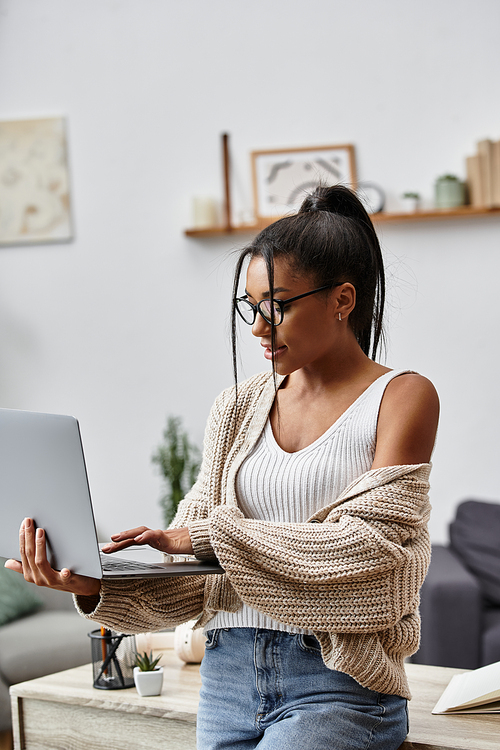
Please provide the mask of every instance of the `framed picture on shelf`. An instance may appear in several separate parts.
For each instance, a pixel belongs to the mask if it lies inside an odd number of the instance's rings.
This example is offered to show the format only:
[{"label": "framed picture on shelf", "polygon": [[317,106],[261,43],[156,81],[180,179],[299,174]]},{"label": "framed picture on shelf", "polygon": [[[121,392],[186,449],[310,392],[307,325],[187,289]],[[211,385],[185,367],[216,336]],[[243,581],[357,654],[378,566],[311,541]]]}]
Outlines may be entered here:
[{"label": "framed picture on shelf", "polygon": [[329,186],[341,183],[355,189],[356,185],[355,148],[350,144],[339,145],[254,151],[251,155],[255,214],[257,219],[278,218],[298,210],[305,196],[319,185]]}]

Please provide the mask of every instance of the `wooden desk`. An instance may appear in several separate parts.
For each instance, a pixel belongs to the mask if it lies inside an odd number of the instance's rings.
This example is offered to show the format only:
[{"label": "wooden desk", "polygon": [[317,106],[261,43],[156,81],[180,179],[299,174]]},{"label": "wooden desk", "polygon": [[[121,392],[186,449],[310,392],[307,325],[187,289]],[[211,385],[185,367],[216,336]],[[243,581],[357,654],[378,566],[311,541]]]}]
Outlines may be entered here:
[{"label": "wooden desk", "polygon": [[195,730],[200,682],[199,665],[185,665],[169,650],[162,660],[164,675],[162,695],[153,697],[140,697],[135,688],[116,690],[100,690],[92,687],[92,668],[91,664],[11,686],[11,700],[15,750],[121,750],[196,750]]},{"label": "wooden desk", "polygon": [[432,715],[431,712],[452,676],[467,670],[427,666],[407,663],[406,668],[413,697],[409,703],[410,719],[410,732],[405,742],[401,745],[400,750],[500,750],[500,715]]},{"label": "wooden desk", "polygon": [[[16,750],[158,750],[196,750],[195,728],[200,680],[197,665],[182,665],[173,652],[166,652],[164,659],[164,683],[162,696],[141,699],[134,688],[114,691],[97,690],[93,688],[91,666],[87,665],[13,686],[11,690],[15,745]],[[409,664],[407,670],[413,695],[410,705],[410,734],[399,750],[500,750],[500,716],[432,716],[431,711],[451,677],[464,670],[458,670]]]}]

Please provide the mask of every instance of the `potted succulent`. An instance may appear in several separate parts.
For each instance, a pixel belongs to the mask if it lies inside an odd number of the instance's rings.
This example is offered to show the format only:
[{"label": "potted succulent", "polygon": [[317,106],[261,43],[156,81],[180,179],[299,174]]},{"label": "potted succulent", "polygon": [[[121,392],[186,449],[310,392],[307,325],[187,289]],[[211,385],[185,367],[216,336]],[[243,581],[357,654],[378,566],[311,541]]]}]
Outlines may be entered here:
[{"label": "potted succulent", "polygon": [[435,187],[435,207],[444,209],[462,206],[465,202],[465,192],[464,183],[460,181],[456,175],[446,174],[436,179]]},{"label": "potted succulent", "polygon": [[134,682],[139,695],[143,697],[146,696],[161,695],[163,680],[163,667],[157,666],[162,656],[162,654],[154,658],[151,650],[149,653],[145,652],[136,655],[134,669]]},{"label": "potted succulent", "polygon": [[416,192],[406,192],[402,195],[403,211],[410,213],[415,212],[419,209],[420,199],[420,194]]}]

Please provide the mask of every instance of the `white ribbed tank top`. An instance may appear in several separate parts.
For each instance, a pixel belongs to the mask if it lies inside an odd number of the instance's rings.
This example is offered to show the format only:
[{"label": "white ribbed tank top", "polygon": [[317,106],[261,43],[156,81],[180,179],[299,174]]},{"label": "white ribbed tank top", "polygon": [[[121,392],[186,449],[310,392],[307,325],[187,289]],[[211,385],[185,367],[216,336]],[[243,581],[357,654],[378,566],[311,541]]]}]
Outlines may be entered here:
[{"label": "white ribbed tank top", "polygon": [[[321,508],[335,500],[352,481],[370,469],[374,459],[378,416],[381,402],[388,382],[409,370],[393,370],[383,375],[371,384],[322,436],[305,448],[293,453],[287,453],[276,443],[269,418],[256,444],[239,469],[236,482],[236,489],[239,507],[246,517],[265,521],[303,523]],[[279,622],[243,604],[236,613],[219,612],[210,620],[205,629],[237,627],[265,628],[298,633],[308,632]]]}]

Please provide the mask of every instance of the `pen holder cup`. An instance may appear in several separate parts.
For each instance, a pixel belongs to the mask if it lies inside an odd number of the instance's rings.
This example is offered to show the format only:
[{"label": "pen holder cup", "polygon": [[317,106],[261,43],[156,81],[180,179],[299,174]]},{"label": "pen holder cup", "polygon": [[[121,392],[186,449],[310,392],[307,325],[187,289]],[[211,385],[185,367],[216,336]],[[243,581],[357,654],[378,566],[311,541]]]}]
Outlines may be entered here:
[{"label": "pen holder cup", "polygon": [[107,629],[104,633],[98,629],[90,632],[93,672],[93,687],[100,689],[122,689],[134,686],[133,670],[136,656],[136,648],[135,637],[121,634],[117,634]]}]

